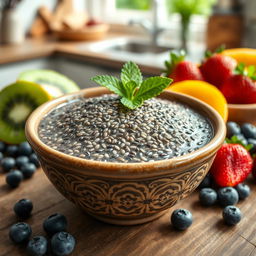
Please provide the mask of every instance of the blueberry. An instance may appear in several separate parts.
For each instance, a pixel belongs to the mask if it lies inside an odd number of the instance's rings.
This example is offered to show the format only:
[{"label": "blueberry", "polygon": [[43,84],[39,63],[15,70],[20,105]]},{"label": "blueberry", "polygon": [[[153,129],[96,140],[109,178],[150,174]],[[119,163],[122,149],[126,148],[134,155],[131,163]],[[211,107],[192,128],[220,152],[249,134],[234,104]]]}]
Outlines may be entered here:
[{"label": "blueberry", "polygon": [[65,216],[61,214],[57,213],[48,217],[43,223],[43,227],[46,233],[50,235],[52,235],[58,232],[62,231],[66,231],[67,225],[67,220]]},{"label": "blueberry", "polygon": [[19,156],[15,159],[16,163],[16,165],[19,169],[20,168],[27,163],[29,163],[29,158],[26,156]]},{"label": "blueberry", "polygon": [[210,173],[208,173],[202,181],[199,186],[200,190],[202,188],[211,187],[212,183],[212,178]]},{"label": "blueberry", "polygon": [[242,216],[241,212],[239,208],[231,205],[228,206],[226,206],[223,210],[223,214],[222,212],[223,218],[224,220],[227,225],[236,225],[241,220]]},{"label": "blueberry", "polygon": [[0,152],[0,162],[3,158],[4,157],[2,152]]},{"label": "blueberry", "polygon": [[249,144],[248,143],[247,139],[243,136],[245,135],[240,134],[235,136],[245,145]]},{"label": "blueberry", "polygon": [[0,141],[0,152],[2,152],[2,154],[5,150],[6,146],[4,142]]},{"label": "blueberry", "polygon": [[223,187],[218,190],[218,199],[221,206],[233,205],[237,203],[239,199],[239,196],[237,191],[232,187]]},{"label": "blueberry", "polygon": [[235,188],[238,193],[239,197],[240,200],[244,200],[246,198],[250,195],[250,187],[247,185],[243,183],[239,183],[241,184],[238,184]]},{"label": "blueberry", "polygon": [[30,162],[34,164],[36,164],[34,165],[38,168],[40,165],[37,155],[34,153],[32,153],[29,158]]},{"label": "blueberry", "polygon": [[192,224],[193,220],[193,218],[191,212],[185,209],[178,209],[174,211],[171,216],[171,222],[174,227],[179,230],[184,230],[188,228]]},{"label": "blueberry", "polygon": [[6,155],[13,157],[17,156],[18,150],[18,146],[16,145],[9,145],[7,146],[5,151]]},{"label": "blueberry", "polygon": [[21,168],[22,173],[23,173],[24,178],[29,178],[33,176],[36,170],[36,166],[32,163],[28,163],[24,164]]},{"label": "blueberry", "polygon": [[252,154],[256,153],[256,139],[253,139],[249,138],[248,140],[248,144],[251,144],[252,146],[251,150],[250,148],[250,153]]},{"label": "blueberry", "polygon": [[3,170],[7,172],[8,171],[9,171],[13,168],[15,167],[15,162],[14,158],[8,157],[6,157],[2,159],[1,164]]},{"label": "blueberry", "polygon": [[235,135],[239,135],[241,133],[241,129],[239,125],[237,123],[233,122],[228,122],[226,126],[227,126],[227,137],[230,138]]},{"label": "blueberry", "polygon": [[28,255],[33,256],[41,256],[45,255],[47,251],[47,247],[48,243],[45,237],[41,236],[37,236],[28,242],[27,249],[27,251]]},{"label": "blueberry", "polygon": [[17,170],[14,170],[10,172],[6,175],[6,182],[10,187],[14,188],[18,187],[21,182],[23,179],[23,175],[21,171]]},{"label": "blueberry", "polygon": [[211,188],[205,188],[201,189],[201,190],[199,194],[199,198],[200,202],[203,206],[210,206],[215,204],[217,200],[217,194],[215,190]]},{"label": "blueberry", "polygon": [[66,232],[59,232],[54,235],[51,240],[51,247],[54,254],[58,256],[62,256],[69,255],[74,249],[76,243],[74,237],[70,234]]},{"label": "blueberry", "polygon": [[11,240],[15,243],[21,243],[26,242],[29,238],[32,232],[31,228],[29,224],[23,222],[19,222],[11,226],[10,230],[9,231],[9,236]]},{"label": "blueberry", "polygon": [[242,123],[241,129],[242,133],[247,139],[250,138],[256,139],[256,127],[253,125],[249,123],[244,123],[243,125]]},{"label": "blueberry", "polygon": [[29,143],[27,142],[21,142],[23,143],[19,144],[18,150],[18,154],[21,155],[29,156],[30,155],[34,152],[33,151]]},{"label": "blueberry", "polygon": [[30,216],[33,209],[33,203],[28,199],[22,199],[20,200],[15,204],[13,209],[16,215],[20,218],[25,219],[29,217]]}]

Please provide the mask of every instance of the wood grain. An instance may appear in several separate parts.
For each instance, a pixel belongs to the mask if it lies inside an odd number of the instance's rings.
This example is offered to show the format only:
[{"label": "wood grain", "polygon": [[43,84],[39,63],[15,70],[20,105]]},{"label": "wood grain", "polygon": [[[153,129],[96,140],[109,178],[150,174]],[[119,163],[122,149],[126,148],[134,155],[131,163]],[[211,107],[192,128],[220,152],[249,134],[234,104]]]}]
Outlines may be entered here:
[{"label": "wood grain", "polygon": [[[203,208],[198,202],[198,192],[196,192],[186,199],[178,204],[164,216],[153,222],[142,225],[121,227],[103,223],[94,219],[86,214],[62,197],[49,182],[43,172],[39,170],[32,179],[23,182],[19,188],[12,190],[5,185],[4,175],[0,175],[0,256],[11,256],[26,255],[24,248],[15,246],[8,240],[8,230],[10,226],[17,221],[12,209],[15,202],[22,198],[30,198],[34,203],[34,208],[32,217],[27,222],[32,225],[33,235],[40,235],[44,234],[42,227],[43,220],[49,215],[58,212],[67,216],[69,224],[68,231],[75,236],[77,243],[73,256],[183,256],[203,256],[207,255],[214,256],[256,256],[256,217],[254,208],[256,204],[256,186],[253,180],[249,178],[249,184],[253,191],[251,196],[246,200],[238,204],[244,216],[241,222],[236,227],[229,227],[223,224],[221,214],[221,210],[218,206],[211,208]],[[193,212],[194,221],[193,225],[185,232],[180,232],[173,229],[169,222],[170,215],[173,209],[184,207]]]}]

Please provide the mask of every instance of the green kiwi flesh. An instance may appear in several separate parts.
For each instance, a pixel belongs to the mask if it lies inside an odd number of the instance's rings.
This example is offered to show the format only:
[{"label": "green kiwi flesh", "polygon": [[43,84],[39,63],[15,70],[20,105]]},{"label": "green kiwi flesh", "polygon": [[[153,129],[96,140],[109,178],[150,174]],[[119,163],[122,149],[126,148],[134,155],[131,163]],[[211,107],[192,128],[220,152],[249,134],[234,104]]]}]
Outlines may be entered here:
[{"label": "green kiwi flesh", "polygon": [[45,70],[41,69],[43,70],[32,70],[26,71],[20,74],[18,80],[28,81],[36,83],[40,85],[53,97],[57,97],[67,93],[71,93],[79,90],[80,89],[76,83],[65,76],[55,71],[51,70]]},{"label": "green kiwi flesh", "polygon": [[24,81],[19,81],[17,82],[5,87],[4,89],[0,91],[0,140],[12,144],[17,144],[22,142],[26,140],[25,133],[25,124],[28,117],[32,111],[45,102],[51,99],[51,96],[40,86],[36,84],[30,82]]}]

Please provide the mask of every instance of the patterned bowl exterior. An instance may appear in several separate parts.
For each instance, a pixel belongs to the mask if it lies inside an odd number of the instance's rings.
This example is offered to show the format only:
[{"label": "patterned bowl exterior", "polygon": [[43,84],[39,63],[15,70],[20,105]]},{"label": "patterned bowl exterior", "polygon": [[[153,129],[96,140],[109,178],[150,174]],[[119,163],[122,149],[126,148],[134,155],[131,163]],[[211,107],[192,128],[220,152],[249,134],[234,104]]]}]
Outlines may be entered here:
[{"label": "patterned bowl exterior", "polygon": [[163,98],[185,102],[203,113],[211,120],[214,130],[214,136],[211,142],[202,148],[184,156],[177,158],[147,163],[129,164],[109,163],[86,160],[70,156],[54,150],[43,143],[39,139],[37,130],[39,123],[43,116],[53,108],[61,104],[74,97],[81,96],[91,97],[100,95],[109,92],[102,88],[93,88],[56,99],[41,106],[31,115],[26,125],[26,134],[28,140],[38,156],[44,171],[52,183],[62,195],[94,217],[109,223],[121,225],[129,225],[138,224],[150,221],[159,217],[168,209],[181,199],[189,195],[200,183],[207,173],[211,165],[217,151],[222,144],[225,138],[225,124],[217,112],[207,105],[190,97],[175,93],[167,92],[163,93]]}]

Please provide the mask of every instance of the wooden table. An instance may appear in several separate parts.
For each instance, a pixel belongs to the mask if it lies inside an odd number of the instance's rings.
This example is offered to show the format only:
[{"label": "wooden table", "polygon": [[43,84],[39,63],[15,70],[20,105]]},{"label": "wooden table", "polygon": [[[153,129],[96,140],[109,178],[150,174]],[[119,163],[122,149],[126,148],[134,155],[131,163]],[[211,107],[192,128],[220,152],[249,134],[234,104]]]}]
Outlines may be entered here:
[{"label": "wooden table", "polygon": [[22,255],[26,255],[24,248],[13,245],[9,240],[8,235],[9,227],[17,221],[12,209],[15,202],[22,198],[29,198],[34,202],[33,216],[26,221],[32,225],[33,235],[44,235],[42,227],[42,223],[45,218],[50,215],[57,212],[64,214],[68,219],[69,224],[68,231],[76,237],[77,244],[72,256],[192,256],[232,256],[252,256],[256,255],[256,183],[250,178],[248,182],[253,191],[251,196],[246,200],[238,205],[245,216],[242,220],[236,227],[229,227],[223,224],[220,207],[207,208],[201,207],[198,201],[198,192],[196,192],[188,198],[176,205],[173,209],[184,207],[188,209],[193,213],[194,221],[193,225],[185,232],[180,232],[173,229],[169,222],[170,214],[172,210],[156,221],[142,225],[122,227],[103,223],[94,219],[83,212],[61,196],[50,183],[47,179],[42,170],[38,170],[32,179],[24,181],[19,188],[12,190],[5,184],[5,179],[4,175],[0,174],[0,255],[13,256]]}]

